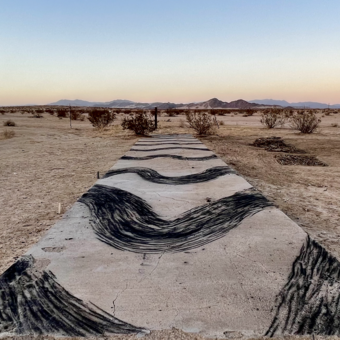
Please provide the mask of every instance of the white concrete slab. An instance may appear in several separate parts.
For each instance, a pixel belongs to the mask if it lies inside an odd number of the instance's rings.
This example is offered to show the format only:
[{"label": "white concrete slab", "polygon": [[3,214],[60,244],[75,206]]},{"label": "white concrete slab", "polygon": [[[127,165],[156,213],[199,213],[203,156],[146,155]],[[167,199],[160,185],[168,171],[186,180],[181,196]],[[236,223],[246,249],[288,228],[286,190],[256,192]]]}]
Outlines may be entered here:
[{"label": "white concrete slab", "polygon": [[[292,266],[304,261],[301,257],[306,246],[307,234],[278,209],[267,204],[265,199],[257,193],[253,194],[252,185],[236,174],[226,174],[193,183],[176,184],[176,177],[193,175],[196,181],[201,173],[215,167],[228,167],[221,159],[215,158],[205,161],[162,157],[143,160],[120,159],[110,170],[138,168],[154,170],[161,176],[171,177],[167,183],[155,183],[153,177],[144,180],[139,173],[124,173],[98,180],[94,188],[104,188],[102,193],[89,192],[83,201],[76,203],[65,215],[25,256],[35,261],[33,267],[23,272],[36,273],[27,276],[37,286],[38,278],[51,272],[48,287],[54,291],[58,288],[57,297],[62,289],[70,293],[70,300],[77,298],[84,302],[79,309],[79,302],[73,302],[72,307],[78,305],[74,313],[81,311],[82,324],[74,320],[72,326],[80,335],[108,333],[140,332],[143,328],[152,330],[177,328],[211,337],[224,338],[226,332],[238,332],[248,336],[283,333],[292,333],[297,326],[292,324],[288,330],[286,321],[285,301],[278,307],[278,299],[286,294],[284,290],[288,281],[292,282]],[[30,317],[22,318],[25,306],[18,307],[18,314],[10,317],[5,313],[5,305],[0,296],[0,332],[4,331],[1,327],[1,312],[8,318],[4,321],[11,332],[22,334],[33,332],[62,335],[75,335],[65,325],[31,312]],[[11,269],[17,276],[7,274],[0,279],[0,287],[14,294],[14,301],[21,301],[21,294],[27,294],[21,279],[22,264]],[[164,154],[188,157],[205,157],[214,153],[199,150],[177,149],[168,149],[160,151],[136,152],[130,151],[125,155],[136,157]],[[170,140],[195,140],[187,135],[178,135],[169,137],[143,138],[137,143]],[[107,239],[97,230],[106,225],[112,226],[111,240]],[[216,225],[220,225],[217,237],[206,238],[205,232],[212,233]],[[261,207],[242,215],[257,199]],[[157,248],[170,238],[174,244],[173,248]],[[93,317],[93,304],[101,309],[102,320],[99,316]],[[180,250],[192,241],[193,236],[202,243],[195,243],[186,250]],[[111,242],[112,238],[125,244],[123,250]],[[248,197],[252,200],[239,203],[235,197]],[[106,192],[111,193],[116,203],[107,199]],[[36,288],[40,299],[45,288]],[[229,221],[225,211],[229,211],[234,217]],[[89,204],[89,197],[94,197],[94,206]],[[71,308],[66,302],[60,310]],[[151,243],[143,247],[148,236]],[[9,285],[16,286],[15,290],[10,290]],[[150,252],[149,245],[157,249]],[[99,320],[104,324],[97,328]],[[150,146],[139,146],[147,150]]]}]

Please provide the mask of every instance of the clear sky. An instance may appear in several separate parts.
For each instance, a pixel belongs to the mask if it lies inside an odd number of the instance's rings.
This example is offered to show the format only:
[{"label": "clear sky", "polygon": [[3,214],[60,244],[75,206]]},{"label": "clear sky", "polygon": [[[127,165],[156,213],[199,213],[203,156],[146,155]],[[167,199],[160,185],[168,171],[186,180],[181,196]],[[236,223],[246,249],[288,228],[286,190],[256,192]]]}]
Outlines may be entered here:
[{"label": "clear sky", "polygon": [[145,102],[159,101],[182,102],[201,101],[216,97],[225,101],[240,99],[285,99],[289,101],[316,101],[334,104],[340,102],[340,0],[95,0],[0,0],[0,105],[44,104],[63,99],[81,99],[91,101],[108,101],[116,99],[126,99]]}]

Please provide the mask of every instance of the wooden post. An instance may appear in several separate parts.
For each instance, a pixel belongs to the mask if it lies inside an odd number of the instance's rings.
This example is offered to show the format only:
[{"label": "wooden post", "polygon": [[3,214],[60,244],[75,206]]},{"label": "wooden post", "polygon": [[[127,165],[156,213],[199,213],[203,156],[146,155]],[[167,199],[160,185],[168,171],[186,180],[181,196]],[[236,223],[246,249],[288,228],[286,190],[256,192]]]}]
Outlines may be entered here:
[{"label": "wooden post", "polygon": [[69,105],[69,109],[70,123],[70,128],[72,128],[71,119],[71,105]]},{"label": "wooden post", "polygon": [[157,107],[155,107],[155,129],[157,129]]}]

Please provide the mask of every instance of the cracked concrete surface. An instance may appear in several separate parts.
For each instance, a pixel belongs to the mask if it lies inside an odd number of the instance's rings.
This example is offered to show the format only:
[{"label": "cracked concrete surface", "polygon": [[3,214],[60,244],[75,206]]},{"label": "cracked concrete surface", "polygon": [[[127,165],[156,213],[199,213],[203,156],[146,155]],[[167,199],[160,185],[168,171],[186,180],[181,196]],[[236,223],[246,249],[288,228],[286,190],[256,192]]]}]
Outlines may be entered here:
[{"label": "cracked concrete surface", "polygon": [[[196,332],[206,336],[223,338],[226,332],[238,332],[245,335],[263,335],[270,325],[274,314],[276,296],[286,282],[293,262],[297,256],[306,237],[306,233],[276,207],[267,208],[249,218],[218,240],[193,250],[177,253],[141,254],[115,249],[97,239],[90,224],[90,211],[84,204],[77,202],[40,242],[28,251],[34,258],[49,261],[47,269],[52,271],[60,284],[72,294],[86,302],[91,302],[117,318],[134,325],[154,330],[169,329],[173,327],[189,332]],[[209,181],[196,184],[179,185],[156,184],[144,180],[136,174],[121,174],[97,181],[97,183],[125,190],[144,199],[162,218],[172,219],[188,210],[207,203],[207,199],[214,201],[253,187],[239,175],[225,175]],[[118,169],[128,167],[147,167],[167,176],[182,176],[201,172],[212,167],[227,165],[219,158],[206,161],[193,161],[168,158],[156,158],[147,160],[119,160],[111,169]],[[213,155],[211,151],[180,149],[166,149],[146,152],[130,151],[125,155],[136,157],[161,154],[178,155],[185,157],[202,157]],[[151,143],[165,142],[161,135],[150,138],[140,139],[138,143],[150,143],[150,146],[133,146],[145,150],[154,148]],[[188,135],[173,135],[170,140],[184,143],[200,142]],[[203,148],[205,144],[194,144],[191,148]]]}]

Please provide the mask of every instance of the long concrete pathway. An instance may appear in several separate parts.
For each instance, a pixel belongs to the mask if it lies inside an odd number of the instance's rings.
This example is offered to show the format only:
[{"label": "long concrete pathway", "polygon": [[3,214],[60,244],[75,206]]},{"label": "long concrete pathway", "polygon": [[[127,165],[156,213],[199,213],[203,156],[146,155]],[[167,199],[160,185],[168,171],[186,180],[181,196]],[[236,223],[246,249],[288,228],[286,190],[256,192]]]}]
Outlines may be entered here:
[{"label": "long concrete pathway", "polygon": [[296,334],[340,334],[339,300],[340,286],[339,262],[308,236],[304,231],[198,140],[190,135],[156,135],[151,138],[141,138],[65,215],[42,239],[0,277],[0,333],[82,336],[118,333],[141,333],[153,330],[176,328],[215,337]]}]

